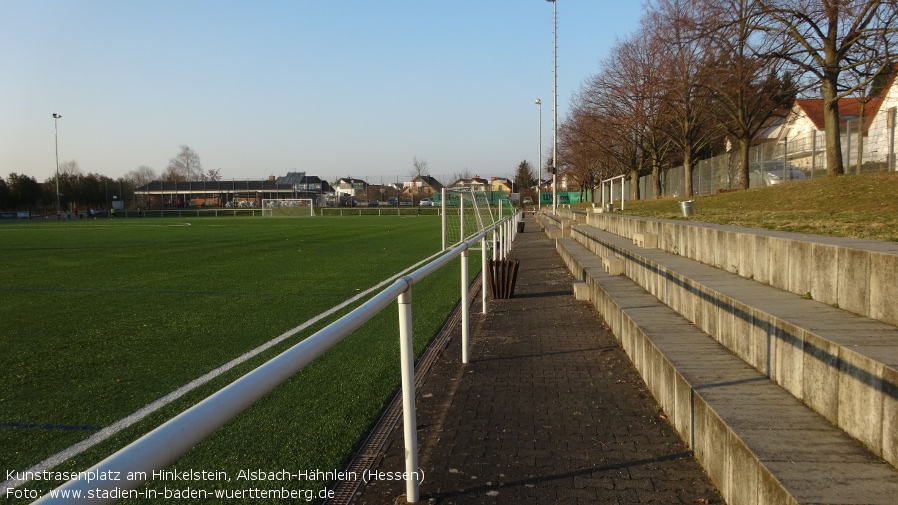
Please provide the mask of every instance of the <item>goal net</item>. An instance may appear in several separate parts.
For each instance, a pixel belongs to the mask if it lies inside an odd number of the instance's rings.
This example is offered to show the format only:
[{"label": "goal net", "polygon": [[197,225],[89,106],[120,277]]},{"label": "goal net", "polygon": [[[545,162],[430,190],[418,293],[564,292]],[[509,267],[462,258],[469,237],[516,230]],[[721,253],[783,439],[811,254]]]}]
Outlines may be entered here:
[{"label": "goal net", "polygon": [[262,216],[315,216],[314,206],[312,199],[262,199]]},{"label": "goal net", "polygon": [[501,219],[499,212],[499,206],[490,203],[490,195],[486,192],[467,189],[443,189],[441,202],[442,212],[442,220],[443,250],[448,249],[466,240],[492,225]]}]

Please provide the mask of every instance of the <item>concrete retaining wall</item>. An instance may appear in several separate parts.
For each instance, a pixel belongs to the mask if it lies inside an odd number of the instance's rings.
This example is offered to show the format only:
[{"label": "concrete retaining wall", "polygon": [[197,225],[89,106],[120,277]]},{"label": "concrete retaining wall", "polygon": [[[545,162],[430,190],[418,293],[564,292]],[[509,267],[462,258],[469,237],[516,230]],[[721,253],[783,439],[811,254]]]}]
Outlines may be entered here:
[{"label": "concrete retaining wall", "polygon": [[649,219],[602,213],[586,214],[586,223],[601,229],[631,239],[635,233],[653,233],[658,235],[659,248],[792,293],[809,296],[813,299],[867,317],[898,326],[898,243],[856,239],[835,238],[681,221]]}]

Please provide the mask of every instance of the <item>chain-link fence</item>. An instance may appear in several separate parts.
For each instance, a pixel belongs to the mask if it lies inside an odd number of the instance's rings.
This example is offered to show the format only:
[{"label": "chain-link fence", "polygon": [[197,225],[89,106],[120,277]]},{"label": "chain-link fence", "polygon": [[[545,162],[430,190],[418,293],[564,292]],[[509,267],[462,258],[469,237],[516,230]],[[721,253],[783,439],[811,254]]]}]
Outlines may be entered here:
[{"label": "chain-link fence", "polygon": [[[749,188],[778,184],[786,180],[802,180],[826,175],[825,141],[823,132],[814,131],[798,135],[785,141],[771,142],[751,148],[749,154]],[[859,156],[858,135],[856,131],[841,136],[844,166],[846,174],[875,171],[896,170],[893,128],[889,127],[886,135],[877,135],[871,130],[869,135],[863,135],[861,149],[863,154]],[[695,164],[692,175],[693,196],[711,195],[721,191],[741,188],[741,161],[738,151],[732,150],[726,154],[702,160]],[[686,197],[685,169],[681,166],[662,171],[660,175],[661,197]],[[651,174],[639,179],[639,199],[650,199],[656,197]],[[628,180],[625,187],[628,198],[632,198],[631,184]],[[788,160],[787,166],[782,160]]]}]

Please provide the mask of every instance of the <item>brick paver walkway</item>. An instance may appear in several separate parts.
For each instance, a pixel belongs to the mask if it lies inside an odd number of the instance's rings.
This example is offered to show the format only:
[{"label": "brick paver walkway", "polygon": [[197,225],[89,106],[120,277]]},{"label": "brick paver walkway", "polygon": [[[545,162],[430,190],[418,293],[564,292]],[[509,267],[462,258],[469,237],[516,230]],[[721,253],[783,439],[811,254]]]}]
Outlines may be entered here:
[{"label": "brick paver walkway", "polygon": [[[488,315],[480,314],[479,296],[471,308],[471,363],[461,365],[459,329],[432,367],[418,393],[419,463],[425,473],[420,502],[443,504],[570,503],[667,504],[722,503],[714,487],[660,412],[637,372],[589,303],[574,300],[570,277],[554,248],[554,242],[538,231],[536,222],[528,218],[525,231],[514,242],[512,258],[522,260],[514,299],[490,301]],[[361,487],[351,502],[355,505],[404,503],[405,482],[377,481]],[[401,420],[375,469],[394,472],[404,471]]]}]

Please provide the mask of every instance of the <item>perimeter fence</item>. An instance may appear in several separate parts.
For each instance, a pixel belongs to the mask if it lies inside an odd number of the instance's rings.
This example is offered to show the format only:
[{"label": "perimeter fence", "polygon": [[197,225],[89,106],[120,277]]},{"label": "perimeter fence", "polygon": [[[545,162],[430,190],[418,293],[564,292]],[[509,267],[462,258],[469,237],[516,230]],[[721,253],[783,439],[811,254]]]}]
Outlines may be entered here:
[{"label": "perimeter fence", "polygon": [[[763,167],[769,162],[778,162],[780,167],[785,159],[790,166],[801,172],[804,179],[826,176],[825,143],[822,132],[812,131],[783,141],[767,143],[751,148],[749,154],[749,189],[766,185]],[[894,141],[885,137],[863,136],[861,145],[856,131],[842,136],[843,160],[846,174],[896,170]],[[693,196],[702,196],[740,189],[742,180],[741,173],[742,164],[739,153],[731,149],[728,153],[701,160],[694,166],[692,176]],[[686,197],[685,168],[681,166],[660,171],[661,197]],[[639,199],[651,199],[656,197],[651,174],[639,178]],[[633,198],[632,181],[628,180],[623,184],[627,199]],[[620,185],[616,185],[611,191],[611,200],[620,200]],[[603,200],[600,194],[595,201]]]}]

